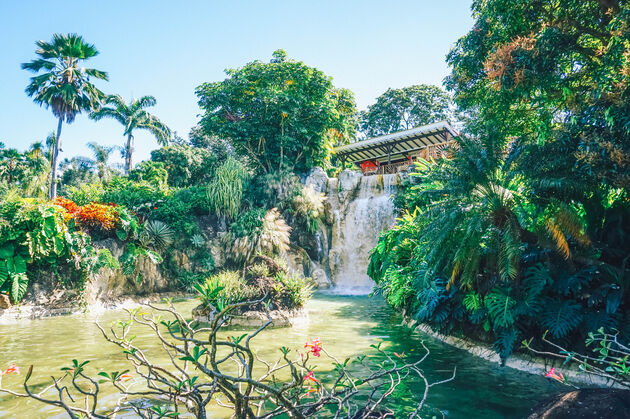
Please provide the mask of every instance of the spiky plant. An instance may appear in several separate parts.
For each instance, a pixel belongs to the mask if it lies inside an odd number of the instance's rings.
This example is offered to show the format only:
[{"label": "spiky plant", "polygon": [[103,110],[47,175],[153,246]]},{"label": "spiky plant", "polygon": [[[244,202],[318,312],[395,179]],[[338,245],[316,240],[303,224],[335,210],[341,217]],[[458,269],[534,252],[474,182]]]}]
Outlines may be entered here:
[{"label": "spiky plant", "polygon": [[165,223],[161,221],[157,220],[151,220],[146,222],[144,230],[148,239],[148,244],[149,244],[157,248],[165,248],[170,245],[173,241],[174,237],[174,233],[171,227]]},{"label": "spiky plant", "polygon": [[39,57],[27,63],[22,63],[21,68],[37,73],[44,72],[31,78],[26,90],[27,95],[33,98],[34,102],[52,110],[53,114],[58,120],[57,130],[51,160],[51,179],[50,196],[52,200],[56,195],[57,162],[60,149],[60,140],[62,125],[64,121],[69,124],[73,122],[77,114],[98,109],[105,95],[90,82],[90,78],[108,80],[107,73],[95,69],[82,67],[82,62],[99,54],[94,45],[86,43],[81,36],[74,34],[54,34],[51,42],[37,41],[36,53]]},{"label": "spiky plant", "polygon": [[161,121],[145,109],[156,105],[156,99],[152,96],[144,96],[138,99],[132,100],[127,104],[120,95],[109,95],[106,100],[106,105],[94,112],[90,113],[90,118],[97,121],[106,118],[113,118],[124,126],[124,131],[123,135],[126,136],[126,143],[124,148],[125,164],[125,172],[128,174],[132,167],[133,142],[134,138],[133,134],[135,130],[147,130],[154,136],[160,145],[168,145],[171,135],[171,130]]},{"label": "spiky plant", "polygon": [[230,258],[234,263],[245,266],[256,254],[263,254],[272,256],[285,252],[289,246],[291,229],[286,223],[276,208],[274,208],[266,212],[255,210],[249,211],[243,214],[231,227],[230,234],[225,236],[226,244],[229,250]]},{"label": "spiky plant", "polygon": [[207,192],[207,196],[211,207],[217,215],[232,218],[236,217],[239,212],[246,184],[249,178],[249,173],[246,167],[237,160],[230,156],[216,171],[214,180],[208,185]]}]

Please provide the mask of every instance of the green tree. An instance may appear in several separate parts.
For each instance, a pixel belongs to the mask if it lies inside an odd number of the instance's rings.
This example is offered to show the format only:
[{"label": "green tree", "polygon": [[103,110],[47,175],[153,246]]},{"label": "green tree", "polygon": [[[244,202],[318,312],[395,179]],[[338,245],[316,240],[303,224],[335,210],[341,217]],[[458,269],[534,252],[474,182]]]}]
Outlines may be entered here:
[{"label": "green tree", "polygon": [[57,163],[60,146],[60,137],[63,122],[72,123],[77,115],[84,111],[88,112],[97,109],[105,95],[90,82],[90,77],[108,81],[107,73],[98,70],[79,66],[82,62],[97,55],[98,52],[94,46],[85,42],[81,36],[74,34],[54,34],[51,42],[37,41],[36,54],[40,57],[30,62],[21,64],[21,68],[37,73],[43,70],[44,72],[31,78],[26,90],[29,97],[33,97],[34,102],[47,108],[51,108],[54,116],[58,118],[56,141],[53,149],[51,161],[51,178],[50,197],[54,198],[56,194]]},{"label": "green tree", "polygon": [[[617,188],[628,188],[630,184],[630,70],[630,4],[616,0],[568,0],[560,4],[554,0],[532,0],[516,2],[505,0],[473,1],[473,10],[476,20],[474,29],[459,40],[447,58],[454,70],[446,82],[461,109],[478,113],[480,130],[490,126],[507,137],[513,137],[530,144],[544,144],[561,151],[572,162],[565,165],[572,169],[563,176],[578,177],[588,183],[599,181]],[[540,148],[537,152],[551,157],[551,151]]]},{"label": "green tree", "polygon": [[192,147],[188,145],[171,145],[151,151],[151,160],[157,162],[162,162],[168,173],[168,181],[169,185],[177,187],[183,187],[198,184],[206,184],[211,180],[217,167],[221,163],[218,158],[211,150],[204,148]]},{"label": "green tree", "polygon": [[326,165],[332,145],[349,141],[354,134],[356,126],[354,97],[349,90],[333,88],[331,79],[322,72],[301,62],[287,59],[285,51],[277,50],[269,63],[253,61],[240,68],[226,70],[227,78],[220,82],[202,84],[196,90],[200,106],[204,112],[201,123],[206,134],[228,139],[237,153],[249,157],[256,169],[267,172],[285,169],[303,171],[317,165]]},{"label": "green tree", "polygon": [[108,165],[108,161],[111,155],[117,148],[113,146],[102,146],[95,142],[88,142],[87,146],[93,154],[92,164],[96,170],[98,176],[100,181],[104,182],[108,181],[111,176],[112,170]]},{"label": "green tree", "polygon": [[415,85],[398,89],[389,89],[376,99],[376,103],[369,106],[367,111],[361,112],[361,130],[368,137],[372,137],[409,129],[452,118],[452,111],[453,105],[450,96],[440,88],[435,85]]},{"label": "green tree", "polygon": [[156,105],[156,99],[152,96],[144,96],[138,99],[131,100],[128,105],[120,95],[109,95],[106,100],[106,105],[94,112],[90,114],[90,118],[97,121],[106,118],[113,118],[124,126],[124,134],[127,138],[124,149],[125,161],[124,170],[128,174],[132,167],[133,141],[134,137],[133,134],[134,130],[146,130],[156,137],[159,145],[168,145],[171,136],[171,132],[169,128],[155,116],[146,111],[146,108]]}]

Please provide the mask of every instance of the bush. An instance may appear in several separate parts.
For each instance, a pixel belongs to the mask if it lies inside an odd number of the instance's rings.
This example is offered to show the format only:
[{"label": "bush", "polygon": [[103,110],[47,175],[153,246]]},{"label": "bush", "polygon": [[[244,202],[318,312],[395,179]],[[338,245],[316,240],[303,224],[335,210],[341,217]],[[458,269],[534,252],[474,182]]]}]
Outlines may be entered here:
[{"label": "bush", "polygon": [[31,278],[35,277],[38,271],[57,273],[60,269],[71,276],[62,278],[65,282],[80,286],[89,274],[96,272],[102,267],[111,264],[111,256],[107,250],[97,251],[90,243],[90,237],[75,228],[74,220],[64,208],[49,202],[26,199],[4,202],[0,208],[0,292],[7,292],[15,303],[23,298]]},{"label": "bush", "polygon": [[[448,334],[462,334],[492,342],[503,358],[508,357],[519,340],[542,336],[548,329],[551,338],[561,341],[571,350],[579,349],[588,333],[603,327],[606,332],[618,331],[621,340],[630,337],[629,289],[620,285],[630,277],[626,256],[630,253],[630,203],[625,192],[614,190],[598,201],[592,200],[587,192],[582,205],[579,201],[561,202],[559,192],[567,181],[550,179],[522,176],[521,148],[494,143],[490,138],[481,140],[460,140],[461,149],[452,160],[443,160],[416,172],[418,183],[402,191],[406,196],[418,195],[410,200],[418,205],[415,210],[404,212],[394,228],[382,234],[372,254],[368,273],[377,283],[377,292],[382,292],[389,303],[416,319]],[[541,190],[549,195],[542,200]]]},{"label": "bush", "polygon": [[77,187],[69,186],[64,187],[62,191],[62,196],[67,198],[72,201],[81,206],[86,205],[92,202],[103,202],[103,183],[86,183],[78,185]]},{"label": "bush", "polygon": [[229,250],[228,253],[230,261],[242,266],[250,262],[253,257],[258,254],[262,254],[271,256],[280,254],[288,249],[290,238],[290,228],[275,208],[274,208],[268,211],[260,209],[256,209],[242,213],[238,218],[230,227],[230,232],[225,237],[225,243]]},{"label": "bush", "polygon": [[246,284],[237,271],[223,271],[206,279],[206,281],[195,286],[200,295],[201,301],[207,306],[211,306],[222,310],[222,308],[230,304],[256,299],[260,293],[255,287]]},{"label": "bush", "polygon": [[240,210],[244,191],[246,190],[250,175],[245,166],[233,157],[229,157],[216,171],[216,175],[208,186],[207,193],[209,203],[215,214],[221,216],[226,216],[230,218],[235,218],[238,214]]},{"label": "bush", "polygon": [[[227,305],[247,301],[260,300],[264,298],[271,309],[293,309],[303,307],[312,295],[313,284],[311,278],[304,278],[287,270],[283,265],[276,260],[265,256],[256,256],[250,266],[245,269],[245,276],[236,271],[224,271],[207,279],[203,284],[199,284],[196,288],[199,292],[203,303],[207,306],[219,309]],[[242,308],[243,311],[264,309],[264,304],[259,302]]]}]

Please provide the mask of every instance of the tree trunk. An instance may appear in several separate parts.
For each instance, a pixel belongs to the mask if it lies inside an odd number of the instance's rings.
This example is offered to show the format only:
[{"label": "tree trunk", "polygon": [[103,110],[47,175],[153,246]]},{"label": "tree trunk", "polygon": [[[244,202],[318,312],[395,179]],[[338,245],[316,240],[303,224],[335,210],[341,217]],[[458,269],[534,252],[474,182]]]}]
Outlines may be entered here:
[{"label": "tree trunk", "polygon": [[133,147],[132,149],[133,136],[129,133],[127,140],[127,142],[125,152],[125,171],[127,175],[131,169],[132,165],[132,157]]},{"label": "tree trunk", "polygon": [[57,132],[54,146],[51,159],[51,178],[50,193],[49,195],[51,200],[57,196],[57,185],[56,181],[57,173],[57,163],[60,145],[60,137],[62,126],[63,119],[60,116],[58,123]]}]

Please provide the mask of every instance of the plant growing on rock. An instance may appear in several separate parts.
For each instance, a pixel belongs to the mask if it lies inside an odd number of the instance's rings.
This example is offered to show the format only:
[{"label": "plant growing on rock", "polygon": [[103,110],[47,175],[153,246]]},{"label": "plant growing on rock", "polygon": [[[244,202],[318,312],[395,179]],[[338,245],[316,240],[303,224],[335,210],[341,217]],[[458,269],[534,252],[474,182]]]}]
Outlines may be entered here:
[{"label": "plant growing on rock", "polygon": [[214,308],[221,308],[229,304],[240,303],[250,300],[261,300],[260,304],[241,307],[235,311],[246,310],[262,310],[264,305],[270,309],[292,310],[302,308],[312,295],[312,286],[311,279],[302,277],[289,271],[274,259],[259,255],[253,258],[252,264],[242,271],[225,271],[207,278],[205,282],[195,286],[205,307],[202,311],[206,312]]},{"label": "plant growing on rock", "polygon": [[67,211],[54,203],[32,200],[19,199],[5,202],[0,206],[0,292],[7,292],[14,302],[19,302],[26,292],[30,277],[38,270],[45,270],[55,272],[60,269],[70,277],[64,280],[81,286],[88,275],[96,272],[102,267],[111,264],[111,255],[105,248],[98,251],[90,244],[90,237],[76,228],[73,220],[66,221]]},{"label": "plant growing on rock", "polygon": [[[266,324],[251,332],[222,339],[218,331],[228,321],[231,312],[240,306],[257,302],[246,302],[238,304],[231,304],[213,312],[211,323],[202,327],[195,322],[189,322],[170,305],[166,308],[150,306],[129,311],[129,318],[114,324],[108,331],[99,326],[104,338],[121,349],[130,363],[132,371],[102,371],[97,378],[89,376],[85,367],[88,362],[73,361],[72,365],[62,369],[64,375],[54,378],[51,385],[36,391],[29,383],[35,369],[32,365],[26,373],[22,392],[0,386],[0,391],[19,397],[31,398],[64,410],[70,417],[105,418],[115,414],[135,413],[141,417],[175,417],[186,414],[202,419],[207,418],[209,405],[216,404],[230,408],[235,417],[250,419],[280,417],[349,417],[360,419],[391,416],[397,414],[387,398],[410,376],[417,376],[424,385],[424,392],[418,397],[416,409],[406,414],[413,419],[423,412],[430,387],[455,379],[455,373],[441,381],[430,383],[421,370],[421,364],[429,355],[429,350],[417,361],[408,361],[401,356],[393,356],[378,345],[372,345],[377,356],[366,356],[340,361],[326,351],[325,342],[314,341],[298,351],[282,346],[277,362],[263,361],[255,351],[254,340],[272,321],[268,311]],[[170,362],[166,365],[156,365],[144,349],[134,344],[133,336],[137,329],[148,329],[160,343]],[[99,394],[103,385],[113,386],[122,396],[119,405],[112,409],[101,410]],[[322,375],[318,374],[312,356],[320,362],[332,363],[332,372]]]},{"label": "plant growing on rock", "polygon": [[242,213],[235,222],[231,225],[229,234],[225,235],[225,241],[229,251],[229,258],[235,263],[239,265],[244,265],[250,262],[253,257],[258,254],[273,255],[279,254],[287,250],[290,242],[290,228],[281,216],[277,209],[273,209],[266,211],[262,209],[256,209]]}]

